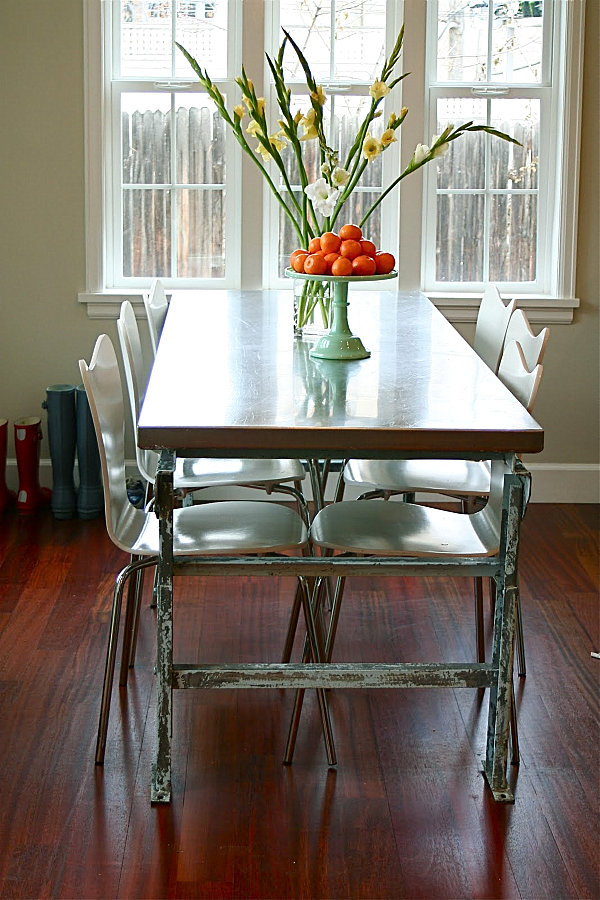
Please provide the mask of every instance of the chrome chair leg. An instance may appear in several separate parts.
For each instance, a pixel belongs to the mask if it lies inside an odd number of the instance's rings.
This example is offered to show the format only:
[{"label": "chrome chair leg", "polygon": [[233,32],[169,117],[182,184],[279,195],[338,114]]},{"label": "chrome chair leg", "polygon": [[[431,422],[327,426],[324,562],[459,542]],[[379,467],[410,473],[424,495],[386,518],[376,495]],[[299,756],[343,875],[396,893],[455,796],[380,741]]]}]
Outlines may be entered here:
[{"label": "chrome chair leg", "polygon": [[157,557],[148,557],[128,564],[117,576],[114,589],[106,659],[105,665],[97,739],[95,759],[96,764],[102,764],[104,761],[110,704],[114,674],[123,590],[132,572],[136,572],[138,568],[157,564]]}]

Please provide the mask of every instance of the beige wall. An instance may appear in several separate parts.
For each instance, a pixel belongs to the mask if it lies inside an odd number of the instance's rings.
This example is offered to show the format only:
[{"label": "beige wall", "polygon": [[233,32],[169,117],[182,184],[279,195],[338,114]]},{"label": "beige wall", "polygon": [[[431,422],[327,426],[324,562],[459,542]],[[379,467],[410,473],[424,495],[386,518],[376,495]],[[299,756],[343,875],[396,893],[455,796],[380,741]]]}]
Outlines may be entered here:
[{"label": "beige wall", "polygon": [[[0,31],[0,95],[2,102],[0,252],[0,417],[14,418],[40,414],[47,384],[79,382],[78,357],[89,357],[96,335],[104,329],[116,340],[115,321],[89,320],[84,306],[77,303],[77,292],[85,289],[84,220],[84,165],[82,11],[81,0],[3,0]],[[569,465],[598,463],[599,450],[598,421],[599,402],[599,222],[598,47],[600,2],[587,0],[577,286],[581,305],[571,326],[553,325],[536,415],[546,430],[546,450],[535,462]],[[9,457],[14,457],[12,434],[9,439]],[[49,456],[44,443],[41,456]]]}]

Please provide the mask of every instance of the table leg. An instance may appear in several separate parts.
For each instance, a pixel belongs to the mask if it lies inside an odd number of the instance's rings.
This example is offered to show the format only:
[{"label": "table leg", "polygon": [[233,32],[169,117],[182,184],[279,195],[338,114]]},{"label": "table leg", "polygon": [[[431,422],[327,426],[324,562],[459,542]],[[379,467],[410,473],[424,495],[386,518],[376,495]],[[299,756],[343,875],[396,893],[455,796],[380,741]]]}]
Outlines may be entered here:
[{"label": "table leg", "polygon": [[173,486],[174,452],[162,451],[156,473],[156,512],[159,518],[159,559],[157,569],[157,654],[156,677],[157,701],[157,733],[151,783],[151,802],[156,803],[168,803],[171,799],[171,758],[173,655]]},{"label": "table leg", "polygon": [[502,563],[495,607],[492,664],[498,671],[497,681],[490,689],[485,775],[496,801],[513,802],[514,797],[507,781],[508,746],[513,668],[513,656],[515,625],[515,604],[518,587],[517,574],[518,544],[525,486],[522,476],[515,474],[505,476],[500,557]]}]

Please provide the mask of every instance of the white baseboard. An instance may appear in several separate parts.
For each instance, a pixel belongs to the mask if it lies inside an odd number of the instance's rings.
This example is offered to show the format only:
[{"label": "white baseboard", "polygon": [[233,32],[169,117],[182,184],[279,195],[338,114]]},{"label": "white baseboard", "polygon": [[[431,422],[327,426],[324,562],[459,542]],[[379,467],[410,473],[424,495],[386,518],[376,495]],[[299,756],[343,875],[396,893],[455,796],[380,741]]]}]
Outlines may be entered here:
[{"label": "white baseboard", "polygon": [[[536,463],[527,461],[527,465],[532,475],[532,503],[600,503],[600,464],[568,464]],[[230,488],[225,490],[207,490],[204,496],[208,499],[233,499],[240,496],[256,498],[257,492]],[[41,485],[52,487],[52,468],[50,459],[42,459],[40,463],[39,476]],[[6,479],[9,489],[16,490],[18,486],[16,460],[8,459],[6,470]],[[326,499],[332,499],[338,473],[333,473],[329,480]],[[127,463],[127,474],[136,477],[137,469],[134,461],[130,459]],[[303,486],[306,496],[311,499],[310,479],[306,478]],[[354,493],[348,488],[345,493],[345,499],[352,499],[359,495],[357,489]],[[434,499],[434,495],[427,495],[430,500]]]}]

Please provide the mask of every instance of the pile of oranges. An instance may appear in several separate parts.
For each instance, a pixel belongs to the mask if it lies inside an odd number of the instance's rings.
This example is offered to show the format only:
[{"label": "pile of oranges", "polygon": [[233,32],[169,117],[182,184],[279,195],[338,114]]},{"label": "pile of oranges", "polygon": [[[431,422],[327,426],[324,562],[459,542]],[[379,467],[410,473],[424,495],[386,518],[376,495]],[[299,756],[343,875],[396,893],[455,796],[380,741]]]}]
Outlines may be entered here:
[{"label": "pile of oranges", "polygon": [[352,276],[369,276],[379,274],[389,274],[394,269],[395,259],[391,253],[378,251],[374,243],[363,238],[361,229],[355,224],[346,224],[337,232],[327,232],[311,240],[307,249],[297,249],[290,255],[290,265],[296,272],[311,275],[328,275],[345,277]]}]

